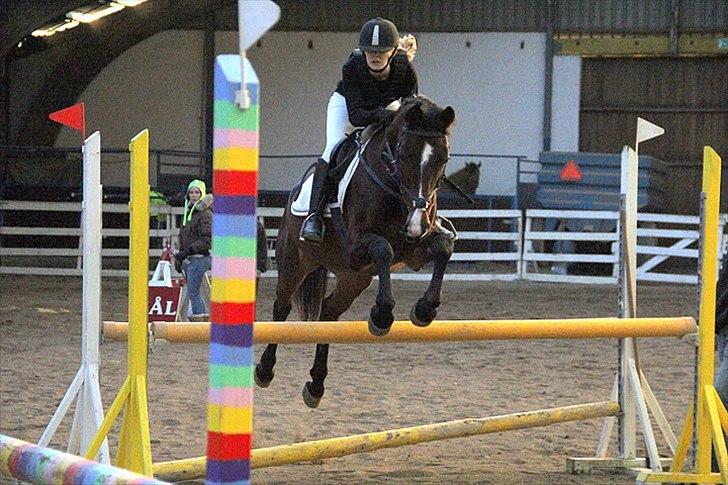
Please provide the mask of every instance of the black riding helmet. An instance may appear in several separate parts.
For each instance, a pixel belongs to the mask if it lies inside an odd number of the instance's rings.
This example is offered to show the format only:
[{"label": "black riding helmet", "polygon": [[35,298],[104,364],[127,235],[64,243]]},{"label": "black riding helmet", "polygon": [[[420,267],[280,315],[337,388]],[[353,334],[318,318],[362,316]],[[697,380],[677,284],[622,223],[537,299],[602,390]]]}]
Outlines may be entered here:
[{"label": "black riding helmet", "polygon": [[359,40],[359,49],[364,52],[385,52],[398,46],[399,36],[398,30],[394,22],[378,17],[365,23],[360,31]]}]

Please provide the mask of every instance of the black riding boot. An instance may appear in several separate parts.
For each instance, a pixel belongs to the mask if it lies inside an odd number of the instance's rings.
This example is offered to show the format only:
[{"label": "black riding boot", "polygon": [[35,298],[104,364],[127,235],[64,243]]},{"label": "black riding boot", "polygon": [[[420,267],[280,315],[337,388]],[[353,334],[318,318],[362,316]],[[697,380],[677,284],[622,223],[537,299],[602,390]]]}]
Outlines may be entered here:
[{"label": "black riding boot", "polygon": [[309,204],[309,212],[301,227],[300,238],[305,241],[318,244],[322,242],[324,237],[324,227],[323,214],[326,203],[326,195],[328,164],[325,160],[319,159],[316,164],[311,191],[311,198]]}]

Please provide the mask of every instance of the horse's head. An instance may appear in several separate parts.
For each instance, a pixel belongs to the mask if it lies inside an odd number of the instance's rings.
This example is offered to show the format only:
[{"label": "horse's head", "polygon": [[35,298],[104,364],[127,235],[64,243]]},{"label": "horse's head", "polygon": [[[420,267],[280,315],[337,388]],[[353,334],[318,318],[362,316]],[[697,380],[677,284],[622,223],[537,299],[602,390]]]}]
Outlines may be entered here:
[{"label": "horse's head", "polygon": [[386,131],[388,162],[408,210],[405,232],[408,238],[417,239],[427,235],[435,225],[436,211],[436,191],[445,172],[445,167],[449,157],[449,130],[455,118],[453,107],[441,108],[426,97],[419,96],[405,99],[400,107],[394,120]]}]

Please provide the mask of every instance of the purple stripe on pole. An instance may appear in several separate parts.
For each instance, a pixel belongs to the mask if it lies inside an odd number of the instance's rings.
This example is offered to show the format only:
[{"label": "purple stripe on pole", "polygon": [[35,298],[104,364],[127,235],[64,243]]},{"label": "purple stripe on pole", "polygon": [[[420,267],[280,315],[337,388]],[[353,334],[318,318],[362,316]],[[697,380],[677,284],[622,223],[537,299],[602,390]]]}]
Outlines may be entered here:
[{"label": "purple stripe on pole", "polygon": [[256,213],[256,198],[253,196],[224,196],[222,195],[215,198],[214,206],[215,214],[246,215],[254,216]]},{"label": "purple stripe on pole", "polygon": [[242,476],[249,476],[250,462],[247,460],[221,461],[208,459],[207,466],[207,483],[213,482],[229,484],[230,483],[238,483],[232,481]]},{"label": "purple stripe on pole", "polygon": [[253,330],[252,325],[219,325],[213,324],[211,327],[210,342],[221,344],[247,348],[252,347],[253,339]]}]

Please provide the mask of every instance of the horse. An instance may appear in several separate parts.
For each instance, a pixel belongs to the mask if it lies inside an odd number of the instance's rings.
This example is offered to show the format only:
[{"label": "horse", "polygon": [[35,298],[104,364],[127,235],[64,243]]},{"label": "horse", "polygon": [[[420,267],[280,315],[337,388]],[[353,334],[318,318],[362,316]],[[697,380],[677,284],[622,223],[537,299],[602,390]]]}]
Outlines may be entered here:
[{"label": "horse", "polygon": [[[474,195],[479,185],[480,177],[480,169],[482,162],[477,163],[473,162],[467,162],[463,167],[447,176],[447,177],[452,183],[460,188],[465,194]],[[457,193],[456,190],[448,186],[443,186],[441,192]]]},{"label": "horse", "polygon": [[[432,278],[426,291],[413,307],[410,314],[411,321],[418,326],[430,325],[440,304],[443,277],[454,248],[455,230],[446,219],[437,217],[437,189],[444,176],[449,156],[449,137],[455,114],[452,107],[441,108],[423,95],[403,99],[392,120],[377,130],[363,147],[359,146],[359,162],[348,185],[342,209],[343,226],[337,229],[327,217],[324,240],[318,245],[301,241],[298,237],[303,218],[292,214],[291,206],[303,183],[296,185],[289,197],[276,241],[276,257],[278,276],[273,312],[273,321],[286,321],[294,299],[303,320],[336,321],[372,282],[374,274],[379,277],[378,293],[368,319],[368,330],[377,337],[388,333],[393,322],[394,299],[391,291],[390,271],[405,265],[417,271],[429,262],[433,262]],[[310,372],[311,380],[304,385],[302,395],[307,407],[316,408],[325,392],[324,381],[328,372],[328,343],[316,345],[315,360]],[[268,344],[255,368],[254,377],[258,387],[268,387],[274,377],[277,343]],[[332,293],[325,297],[329,271],[336,275],[336,285]],[[333,157],[334,165],[344,163],[345,149]]]}]

